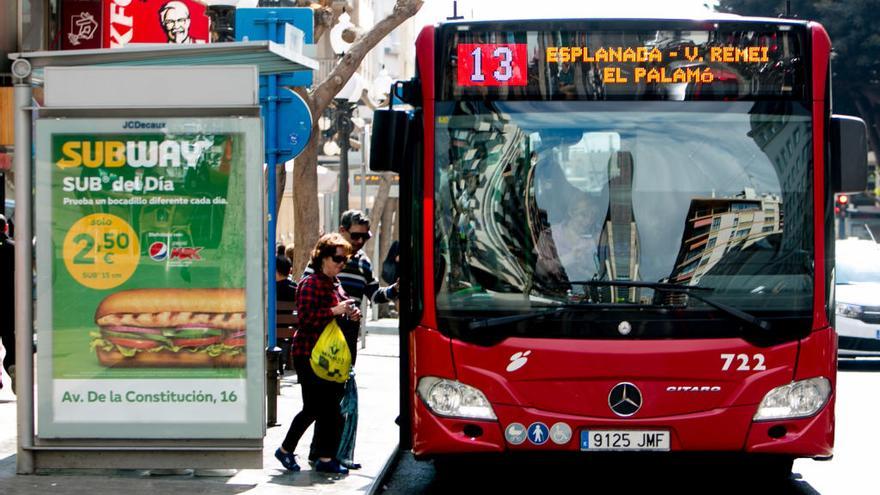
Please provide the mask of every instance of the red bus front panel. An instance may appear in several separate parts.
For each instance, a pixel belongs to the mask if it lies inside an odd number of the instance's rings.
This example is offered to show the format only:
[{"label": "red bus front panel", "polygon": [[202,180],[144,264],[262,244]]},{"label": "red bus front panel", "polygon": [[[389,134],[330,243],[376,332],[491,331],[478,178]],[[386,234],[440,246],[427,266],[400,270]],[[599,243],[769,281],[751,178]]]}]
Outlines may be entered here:
[{"label": "red bus front panel", "polygon": [[[648,343],[593,342],[534,339],[509,339],[502,345],[482,348],[453,341],[457,374],[443,376],[479,388],[492,404],[497,421],[439,417],[431,412],[417,395],[414,404],[414,453],[419,456],[469,452],[537,451],[544,450],[579,451],[578,432],[588,430],[660,430],[670,432],[670,451],[754,452],[810,456],[830,456],[833,449],[834,396],[819,413],[809,418],[756,422],[752,420],[763,396],[774,387],[790,383],[799,345],[793,344],[761,349],[738,342],[717,342],[707,348],[706,342],[653,342],[654,351]],[[504,440],[504,429],[512,423],[553,425],[562,421],[574,431],[571,440],[563,444],[548,442],[539,445],[528,441],[515,445]],[[609,392],[616,384],[627,382],[640,388],[644,405],[630,417],[617,416],[609,407]],[[829,329],[802,340],[806,351],[828,345]],[[414,377],[437,376],[438,364],[434,359],[428,367],[415,366]],[[523,349],[529,350],[526,363],[510,372],[511,356],[523,353]],[[423,340],[435,339],[431,346],[444,345],[439,333],[422,329]],[[467,435],[465,427],[477,425],[483,433],[478,437]],[[729,370],[721,370],[728,359],[721,355],[735,354]],[[741,367],[755,367],[760,361],[766,369],[736,371]],[[485,368],[463,363],[489,362]],[[751,360],[742,360],[739,355],[753,356]],[[763,362],[753,358],[763,354]]]},{"label": "red bus front panel", "polygon": [[[825,265],[824,165],[826,104],[825,83],[830,45],[821,26],[809,24],[812,64],[809,83],[800,82],[793,87],[810,87],[809,103],[812,114],[811,192],[807,217],[812,228],[813,289],[810,327],[787,341],[761,345],[728,335],[720,338],[596,339],[510,337],[491,344],[466,342],[442,326],[433,277],[423,276],[421,325],[410,334],[410,380],[413,451],[419,457],[447,454],[553,450],[580,451],[579,433],[594,430],[655,430],[668,432],[670,451],[769,453],[808,457],[832,455],[833,439],[836,336],[828,326],[826,314]],[[435,149],[435,126],[448,121],[434,101],[446,90],[433,84],[447,85],[462,74],[444,75],[435,58],[444,48],[435,46],[441,30],[433,27],[424,29],[417,42],[425,138],[421,189],[424,274],[433,273],[441,253],[435,252],[435,215],[451,213],[437,210],[435,159],[446,151]],[[812,417],[772,421],[753,421],[760,402],[769,391],[794,381],[817,377],[827,377],[833,389],[827,403]],[[416,387],[422,377],[437,377],[457,381],[480,390],[492,405],[497,421],[443,417],[432,412],[418,395]],[[512,443],[504,436],[511,424],[526,427],[537,423],[549,426],[564,422],[573,432],[566,443],[525,441]],[[483,88],[473,84],[456,91],[461,99],[493,98],[489,94],[529,100],[535,96],[535,79],[530,77],[527,88]],[[637,412],[623,417],[610,409],[610,390],[625,382],[638,388],[643,402]],[[698,85],[684,98],[728,100]],[[472,67],[465,73],[478,76],[489,69],[480,57],[480,71]],[[793,226],[800,213],[788,210],[785,222]],[[618,100],[632,96],[624,86],[616,86]],[[480,42],[496,47],[504,44],[490,35]],[[674,281],[688,283],[691,275],[681,272]],[[692,224],[695,229],[706,226],[705,220]],[[774,20],[760,20],[772,30]],[[506,74],[501,64],[493,73]]]},{"label": "red bus front panel", "polygon": [[[493,403],[525,406],[553,413],[615,419],[620,418],[609,409],[607,397],[614,385],[623,382],[635,383],[641,391],[644,404],[635,416],[639,418],[651,418],[703,412],[719,408],[759,403],[767,390],[790,381],[798,344],[792,343],[765,349],[753,347],[740,340],[725,339],[692,341],[678,340],[656,341],[605,341],[509,338],[497,346],[485,347],[454,342],[453,347],[458,379],[482,390]],[[520,368],[511,357],[528,352]]]}]

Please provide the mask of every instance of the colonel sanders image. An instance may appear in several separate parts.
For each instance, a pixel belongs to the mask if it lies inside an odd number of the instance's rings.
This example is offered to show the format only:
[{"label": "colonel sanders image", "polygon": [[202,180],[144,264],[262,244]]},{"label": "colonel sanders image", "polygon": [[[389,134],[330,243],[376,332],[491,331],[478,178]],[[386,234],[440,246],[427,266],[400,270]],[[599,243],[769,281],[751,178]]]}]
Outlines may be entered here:
[{"label": "colonel sanders image", "polygon": [[159,14],[160,22],[167,36],[167,43],[176,44],[204,43],[204,41],[192,39],[189,34],[190,22],[190,13],[188,7],[182,2],[177,0],[173,0],[164,4],[159,10]]}]

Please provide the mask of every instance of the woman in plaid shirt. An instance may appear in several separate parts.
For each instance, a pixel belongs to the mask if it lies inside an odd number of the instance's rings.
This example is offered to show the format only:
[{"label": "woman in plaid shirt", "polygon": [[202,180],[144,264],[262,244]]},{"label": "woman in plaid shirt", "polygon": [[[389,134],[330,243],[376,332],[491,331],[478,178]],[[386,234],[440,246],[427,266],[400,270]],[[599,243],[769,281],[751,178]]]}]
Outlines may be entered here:
[{"label": "woman in plaid shirt", "polygon": [[335,458],[342,429],[340,402],[344,392],[344,384],[323,380],[317,377],[312,370],[309,361],[312,350],[325,326],[335,318],[357,321],[361,316],[360,311],[342,289],[337,276],[344,267],[351,253],[351,246],[339,233],[332,233],[321,237],[312,252],[311,265],[320,269],[300,281],[296,295],[299,320],[299,327],[293,338],[293,359],[303,397],[303,409],[293,420],[282,446],[275,451],[275,456],[286,469],[293,471],[301,470],[293,453],[302,435],[312,422],[317,422],[315,430],[318,460],[315,465],[315,471],[344,474],[349,471]]}]

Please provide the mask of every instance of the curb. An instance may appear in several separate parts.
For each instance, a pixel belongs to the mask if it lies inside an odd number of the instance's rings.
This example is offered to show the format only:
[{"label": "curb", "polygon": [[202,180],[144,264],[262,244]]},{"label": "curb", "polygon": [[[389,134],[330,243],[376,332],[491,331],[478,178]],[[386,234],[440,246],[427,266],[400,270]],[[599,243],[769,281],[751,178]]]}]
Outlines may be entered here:
[{"label": "curb", "polygon": [[396,444],[389,458],[375,479],[366,495],[374,495],[378,493],[383,485],[385,480],[393,469],[395,468],[399,460],[399,444]]}]

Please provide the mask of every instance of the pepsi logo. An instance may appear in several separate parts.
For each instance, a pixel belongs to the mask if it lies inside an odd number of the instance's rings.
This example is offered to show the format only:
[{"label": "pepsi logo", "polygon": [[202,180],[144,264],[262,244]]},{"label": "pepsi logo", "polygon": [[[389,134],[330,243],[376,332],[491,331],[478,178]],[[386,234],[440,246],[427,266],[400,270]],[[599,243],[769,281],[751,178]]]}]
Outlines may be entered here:
[{"label": "pepsi logo", "polygon": [[164,242],[158,241],[153,243],[149,247],[149,256],[155,261],[162,261],[166,259],[168,255],[168,247]]}]

